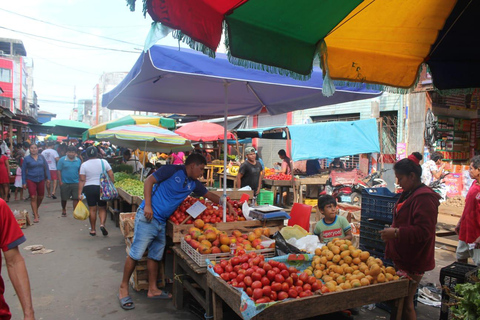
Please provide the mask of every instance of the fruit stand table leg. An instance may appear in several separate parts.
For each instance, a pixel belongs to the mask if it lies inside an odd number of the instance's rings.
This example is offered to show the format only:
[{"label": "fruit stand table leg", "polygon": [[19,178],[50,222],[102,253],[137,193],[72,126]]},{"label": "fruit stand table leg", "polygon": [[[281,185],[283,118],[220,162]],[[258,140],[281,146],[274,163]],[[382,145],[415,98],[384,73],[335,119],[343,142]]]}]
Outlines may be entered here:
[{"label": "fruit stand table leg", "polygon": [[390,314],[390,320],[401,320],[402,318],[402,314],[404,302],[404,298],[402,298],[392,301],[391,305],[392,307]]},{"label": "fruit stand table leg", "polygon": [[174,275],[173,290],[173,299],[174,305],[177,309],[181,309],[183,308],[183,304],[184,288],[182,283],[183,279],[180,275],[181,275],[185,273],[183,269],[181,267],[178,262],[181,258],[175,254],[174,255],[174,267],[173,271]]},{"label": "fruit stand table leg", "polygon": [[215,320],[223,320],[223,302],[222,298],[217,295],[216,293],[212,293],[213,297],[213,316]]}]

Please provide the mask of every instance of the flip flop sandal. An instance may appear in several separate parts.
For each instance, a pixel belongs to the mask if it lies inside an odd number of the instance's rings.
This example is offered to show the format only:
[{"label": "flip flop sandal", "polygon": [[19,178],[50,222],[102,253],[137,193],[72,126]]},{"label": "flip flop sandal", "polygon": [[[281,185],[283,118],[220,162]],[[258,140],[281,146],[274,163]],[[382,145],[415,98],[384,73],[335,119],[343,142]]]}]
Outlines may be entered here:
[{"label": "flip flop sandal", "polygon": [[68,215],[66,213],[61,213],[63,214],[60,216],[65,217]]},{"label": "flip flop sandal", "polygon": [[170,296],[169,292],[164,290],[163,289],[162,294],[151,297],[146,297],[149,299],[161,299],[165,300],[172,299],[172,296]]},{"label": "flip flop sandal", "polygon": [[108,232],[104,226],[100,226],[100,229],[103,235],[106,236],[108,235]]},{"label": "flip flop sandal", "polygon": [[127,297],[121,298],[120,299],[119,294],[117,294],[117,297],[119,301],[121,307],[125,310],[131,310],[135,308],[134,302],[133,301],[130,296],[125,296]]},{"label": "flip flop sandal", "polygon": [[90,234],[89,232],[90,236],[96,236],[96,232],[90,232]]},{"label": "flip flop sandal", "polygon": [[39,219],[34,219],[33,222],[35,223],[39,223]]}]

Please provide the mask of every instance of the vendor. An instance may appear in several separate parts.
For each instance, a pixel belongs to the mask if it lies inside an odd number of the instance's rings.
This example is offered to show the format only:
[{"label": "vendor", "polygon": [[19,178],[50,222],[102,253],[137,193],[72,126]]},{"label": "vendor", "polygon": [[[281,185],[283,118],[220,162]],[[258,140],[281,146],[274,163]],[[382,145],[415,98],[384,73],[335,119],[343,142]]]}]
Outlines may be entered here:
[{"label": "vendor", "polygon": [[[206,160],[201,154],[193,153],[186,160],[184,165],[166,165],[147,178],[144,185],[144,200],[139,207],[136,214],[133,242],[125,262],[123,276],[118,294],[120,306],[127,311],[135,308],[134,302],[129,295],[129,281],[137,262],[141,259],[148,247],[147,268],[149,277],[148,281],[149,287],[146,296],[151,299],[172,299],[171,294],[157,287],[157,278],[159,263],[162,259],[166,244],[166,224],[168,219],[179,205],[193,192],[210,200],[222,206],[223,202],[219,196],[207,190],[197,179],[202,176],[206,165]],[[236,217],[236,211],[227,201],[229,212]]]},{"label": "vendor", "polygon": [[286,174],[288,175],[291,174],[291,161],[289,157],[287,155],[285,150],[283,149],[282,149],[278,151],[279,158],[283,161],[281,163],[279,162],[275,163],[280,166],[281,166],[281,169],[280,170],[276,170],[276,172]]},{"label": "vendor", "polygon": [[130,150],[126,149],[123,153],[123,159],[125,163],[133,167],[133,173],[136,173],[140,171],[143,167],[143,166],[139,160],[135,155],[132,155]]},{"label": "vendor", "polygon": [[318,159],[313,159],[315,160],[307,160],[306,165],[306,175],[309,176],[321,173],[321,168],[320,163]]},{"label": "vendor", "polygon": [[263,171],[260,162],[256,160],[256,156],[257,156],[255,148],[251,147],[247,147],[245,151],[247,160],[240,166],[239,171],[236,178],[237,182],[237,186],[243,187],[250,186],[253,191],[255,196],[259,193],[262,183]]},{"label": "vendor", "polygon": [[331,171],[345,171],[346,169],[345,163],[338,158],[334,158],[333,162],[330,164],[329,169]]}]

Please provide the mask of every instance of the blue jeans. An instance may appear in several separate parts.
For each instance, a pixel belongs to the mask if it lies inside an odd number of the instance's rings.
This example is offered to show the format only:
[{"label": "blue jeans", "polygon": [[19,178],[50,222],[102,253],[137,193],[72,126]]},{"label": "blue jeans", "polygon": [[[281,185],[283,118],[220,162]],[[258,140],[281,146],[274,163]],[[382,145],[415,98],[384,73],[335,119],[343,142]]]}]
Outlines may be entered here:
[{"label": "blue jeans", "polygon": [[148,249],[148,258],[157,261],[161,261],[163,256],[164,250],[166,243],[166,224],[160,223],[154,217],[150,222],[144,217],[144,209],[138,208],[135,219],[135,224],[133,242],[130,249],[129,255],[132,259],[137,261],[141,259],[146,250]]}]

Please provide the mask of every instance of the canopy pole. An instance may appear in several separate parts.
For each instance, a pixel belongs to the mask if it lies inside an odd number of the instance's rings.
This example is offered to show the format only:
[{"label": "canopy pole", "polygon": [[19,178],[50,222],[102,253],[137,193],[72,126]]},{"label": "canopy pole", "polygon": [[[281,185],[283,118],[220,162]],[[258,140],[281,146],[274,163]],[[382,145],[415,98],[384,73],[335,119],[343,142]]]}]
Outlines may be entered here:
[{"label": "canopy pole", "polygon": [[223,184],[223,220],[224,224],[226,222],[227,206],[227,195],[226,191],[227,185],[227,135],[228,113],[228,85],[229,85],[228,81],[224,81],[225,98],[225,102],[224,125],[224,161]]},{"label": "canopy pole", "polygon": [[143,181],[144,177],[144,170],[146,162],[145,163],[145,158],[147,146],[147,141],[145,141],[145,146],[143,156],[143,164],[141,172],[141,177],[140,181]]},{"label": "canopy pole", "polygon": [[[294,193],[294,198],[293,202],[295,203],[297,200],[297,192],[294,179],[294,173],[293,169],[294,167],[292,158],[290,158],[291,179],[291,183]],[[287,147],[289,151],[290,157],[292,157],[292,144],[290,134],[288,127],[285,128],[285,129],[287,136]],[[288,195],[289,191],[287,191],[287,196],[286,203],[288,200]]]}]

